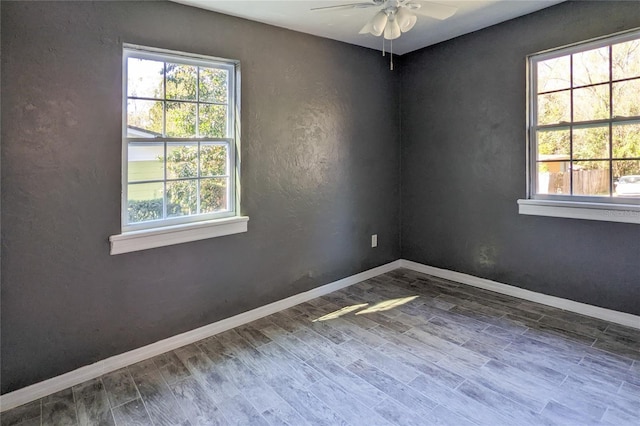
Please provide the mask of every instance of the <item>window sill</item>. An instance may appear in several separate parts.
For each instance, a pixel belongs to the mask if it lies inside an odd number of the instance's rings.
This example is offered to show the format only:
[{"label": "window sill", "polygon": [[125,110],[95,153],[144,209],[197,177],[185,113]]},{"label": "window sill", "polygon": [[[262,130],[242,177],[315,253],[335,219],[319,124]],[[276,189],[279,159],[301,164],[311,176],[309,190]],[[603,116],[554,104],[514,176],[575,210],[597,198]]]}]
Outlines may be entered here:
[{"label": "window sill", "polygon": [[239,233],[247,232],[247,223],[250,217],[242,216],[237,216],[229,218],[219,219],[202,222],[184,224],[145,230],[126,232],[117,235],[113,235],[109,238],[111,246],[110,254],[114,255],[189,242]]},{"label": "window sill", "polygon": [[640,205],[595,203],[545,200],[527,199],[519,199],[519,214],[567,218],[628,223],[640,224]]}]

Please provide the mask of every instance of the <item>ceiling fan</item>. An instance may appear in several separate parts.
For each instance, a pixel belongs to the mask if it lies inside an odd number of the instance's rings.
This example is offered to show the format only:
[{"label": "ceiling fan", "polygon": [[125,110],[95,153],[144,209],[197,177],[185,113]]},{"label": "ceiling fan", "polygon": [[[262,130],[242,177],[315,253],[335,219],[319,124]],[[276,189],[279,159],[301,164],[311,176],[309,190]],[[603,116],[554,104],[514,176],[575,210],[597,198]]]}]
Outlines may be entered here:
[{"label": "ceiling fan", "polygon": [[397,39],[402,33],[407,32],[413,28],[417,21],[417,15],[425,16],[441,20],[447,19],[457,12],[457,8],[453,6],[416,0],[370,0],[372,1],[313,8],[310,10],[315,11],[338,9],[355,9],[377,7],[381,8],[379,12],[369,20],[359,32],[361,34],[365,34],[369,33],[375,36],[379,36],[383,35],[384,39],[391,40]]}]

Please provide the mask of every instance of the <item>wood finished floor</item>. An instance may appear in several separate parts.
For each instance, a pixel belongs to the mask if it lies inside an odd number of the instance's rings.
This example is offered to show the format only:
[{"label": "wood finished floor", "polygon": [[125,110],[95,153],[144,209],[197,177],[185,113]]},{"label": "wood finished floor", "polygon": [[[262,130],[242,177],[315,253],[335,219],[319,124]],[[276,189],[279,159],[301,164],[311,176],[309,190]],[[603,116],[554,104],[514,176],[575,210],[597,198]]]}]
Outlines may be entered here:
[{"label": "wood finished floor", "polygon": [[400,269],[154,358],[117,371],[1,414],[1,426],[10,425],[370,425],[640,425],[640,331],[549,307]]}]

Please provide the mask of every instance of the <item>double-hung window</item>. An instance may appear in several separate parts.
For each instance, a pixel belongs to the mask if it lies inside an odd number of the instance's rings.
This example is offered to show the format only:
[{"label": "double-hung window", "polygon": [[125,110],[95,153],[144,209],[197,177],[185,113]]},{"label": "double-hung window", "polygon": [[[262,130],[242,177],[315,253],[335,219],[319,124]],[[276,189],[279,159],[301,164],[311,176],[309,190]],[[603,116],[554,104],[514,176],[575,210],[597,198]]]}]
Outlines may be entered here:
[{"label": "double-hung window", "polygon": [[529,148],[529,202],[520,203],[528,205],[551,206],[561,207],[566,214],[571,207],[598,209],[609,211],[597,213],[604,220],[624,219],[626,214],[633,223],[640,218],[640,125],[640,31],[635,31],[529,56]]},{"label": "double-hung window", "polygon": [[[176,240],[166,235],[177,232],[205,235],[203,225],[216,228],[211,236],[226,235],[220,226],[235,222],[231,219],[239,217],[237,198],[238,158],[238,109],[237,83],[238,63],[234,61],[129,45],[125,45],[123,52],[123,149],[122,235],[112,237],[112,254],[114,240],[145,236],[156,240],[152,247],[165,244],[157,244],[157,239]],[[178,242],[185,242],[193,239],[178,238]]]}]

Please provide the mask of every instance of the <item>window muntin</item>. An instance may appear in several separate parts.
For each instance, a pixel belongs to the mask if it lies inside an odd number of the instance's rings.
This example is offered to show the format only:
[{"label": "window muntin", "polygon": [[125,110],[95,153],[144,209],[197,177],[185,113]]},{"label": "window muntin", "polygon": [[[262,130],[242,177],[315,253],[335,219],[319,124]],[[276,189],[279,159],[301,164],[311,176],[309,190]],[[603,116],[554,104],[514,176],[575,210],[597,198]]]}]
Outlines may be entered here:
[{"label": "window muntin", "polygon": [[633,204],[640,204],[640,194],[624,182],[627,176],[640,175],[640,30],[621,35],[530,56],[530,135],[531,159],[529,180],[531,198]]},{"label": "window muntin", "polygon": [[235,189],[236,139],[236,62],[136,46],[124,48],[123,63],[123,107],[123,201],[122,224],[125,231],[153,228],[227,217],[236,215]]}]

